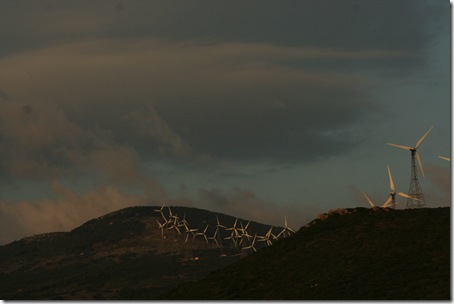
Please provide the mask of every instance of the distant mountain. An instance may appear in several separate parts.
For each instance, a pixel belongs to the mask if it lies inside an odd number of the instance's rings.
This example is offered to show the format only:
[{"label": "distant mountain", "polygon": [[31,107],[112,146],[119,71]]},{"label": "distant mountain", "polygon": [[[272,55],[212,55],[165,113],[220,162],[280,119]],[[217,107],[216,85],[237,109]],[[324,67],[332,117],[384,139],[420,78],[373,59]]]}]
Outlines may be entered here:
[{"label": "distant mountain", "polygon": [[[156,299],[165,292],[183,283],[200,279],[211,272],[239,260],[252,250],[241,250],[252,242],[251,238],[240,237],[240,230],[246,227],[249,234],[265,235],[271,226],[252,222],[248,225],[247,220],[195,208],[179,207],[163,208],[160,213],[161,205],[153,207],[132,207],[120,210],[89,221],[69,232],[48,233],[25,238],[0,247],[0,298],[5,300],[48,299],[80,300],[87,299],[109,300],[116,299]],[[283,227],[275,227],[271,230],[276,236]],[[267,247],[266,242],[256,243],[256,248]],[[214,236],[219,221],[222,226]],[[236,231],[235,238],[225,240]],[[236,229],[226,230],[234,225],[236,220]],[[187,228],[195,231],[186,233]],[[201,233],[205,230],[206,238]]]},{"label": "distant mountain", "polygon": [[450,225],[450,208],[396,210],[385,208],[355,208],[334,210],[320,216],[291,237],[278,241],[272,246],[263,249],[217,271],[196,282],[188,282],[166,294],[163,299],[200,300],[206,299],[227,300],[431,300],[451,300]]}]

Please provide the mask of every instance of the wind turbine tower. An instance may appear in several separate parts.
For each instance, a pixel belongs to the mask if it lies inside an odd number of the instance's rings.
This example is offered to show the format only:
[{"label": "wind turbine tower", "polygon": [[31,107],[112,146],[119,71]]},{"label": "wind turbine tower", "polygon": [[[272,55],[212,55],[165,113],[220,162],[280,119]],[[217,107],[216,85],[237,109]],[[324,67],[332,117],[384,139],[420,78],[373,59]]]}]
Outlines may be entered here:
[{"label": "wind turbine tower", "polygon": [[424,140],[431,130],[432,130],[433,126],[431,126],[429,130],[424,134],[414,147],[403,146],[389,143],[387,144],[395,147],[410,151],[411,153],[411,179],[408,194],[410,196],[407,200],[406,208],[421,208],[426,207],[424,196],[418,178],[418,171],[416,167],[416,159],[419,165],[422,176],[424,177],[424,173],[420,158],[417,149]]}]

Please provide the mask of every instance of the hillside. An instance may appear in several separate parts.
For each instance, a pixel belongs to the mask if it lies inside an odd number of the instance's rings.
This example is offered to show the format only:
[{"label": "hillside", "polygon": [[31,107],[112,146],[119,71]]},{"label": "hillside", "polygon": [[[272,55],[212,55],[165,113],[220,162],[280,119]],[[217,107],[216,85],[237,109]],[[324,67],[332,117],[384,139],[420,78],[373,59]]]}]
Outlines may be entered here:
[{"label": "hillside", "polygon": [[[0,299],[15,300],[33,299],[37,300],[52,299],[78,300],[89,299],[109,300],[116,299],[155,299],[163,293],[184,282],[197,280],[211,272],[234,262],[245,256],[247,252],[236,247],[228,240],[224,240],[228,232],[221,229],[217,236],[218,245],[211,239],[208,244],[202,236],[194,237],[192,233],[186,242],[183,227],[179,228],[182,234],[169,226],[161,231],[157,221],[164,222],[160,212],[154,212],[161,207],[134,207],[123,209],[89,221],[69,232],[55,232],[25,238],[0,247]],[[180,224],[184,219],[192,229],[202,231],[209,225],[206,231],[207,236],[214,236],[217,219],[225,226],[232,227],[235,221],[234,217],[195,208],[179,207],[171,207],[173,216],[178,215]],[[251,222],[248,228],[251,233],[265,234],[271,226]],[[166,207],[163,211],[164,218],[171,219],[170,210]],[[248,221],[239,218],[237,227],[246,226]],[[276,234],[282,227],[272,229]]]},{"label": "hillside", "polygon": [[298,231],[295,235],[277,242],[272,246],[266,248],[222,269],[215,271],[203,279],[196,282],[187,283],[169,292],[164,298],[169,299],[199,300],[203,299],[232,300],[381,300],[451,300],[450,287],[450,208],[397,210],[377,208],[370,209],[356,208],[354,209],[341,209],[321,215],[315,220]]}]

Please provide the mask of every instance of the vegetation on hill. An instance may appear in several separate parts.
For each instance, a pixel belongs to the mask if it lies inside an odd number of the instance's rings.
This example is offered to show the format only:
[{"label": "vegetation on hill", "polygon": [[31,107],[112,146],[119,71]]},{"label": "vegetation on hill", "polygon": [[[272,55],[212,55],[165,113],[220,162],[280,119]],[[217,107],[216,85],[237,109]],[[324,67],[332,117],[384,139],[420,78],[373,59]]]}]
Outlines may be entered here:
[{"label": "vegetation on hill", "polygon": [[[44,234],[25,238],[0,247],[0,298],[7,300],[35,300],[54,299],[75,300],[92,299],[99,300],[122,299],[155,299],[161,294],[182,283],[199,279],[211,272],[240,259],[246,252],[236,249],[227,247],[229,241],[220,248],[199,238],[184,244],[184,239],[173,230],[166,231],[166,239],[162,236],[156,220],[162,220],[160,213],[153,211],[161,207],[132,207],[117,211],[89,221],[69,232],[60,232]],[[172,207],[173,212],[181,217],[185,215],[192,228],[203,230],[209,223],[211,233],[217,222],[216,217],[227,226],[233,225],[235,218],[230,216],[196,208]],[[250,227],[258,233],[265,233],[270,226],[251,222]]]},{"label": "vegetation on hill", "polygon": [[450,300],[450,208],[396,210],[385,208],[356,208],[330,211],[299,230],[296,234],[224,268],[215,271],[200,281],[186,283],[163,296],[164,299],[199,300],[205,299],[228,300],[397,300]]}]

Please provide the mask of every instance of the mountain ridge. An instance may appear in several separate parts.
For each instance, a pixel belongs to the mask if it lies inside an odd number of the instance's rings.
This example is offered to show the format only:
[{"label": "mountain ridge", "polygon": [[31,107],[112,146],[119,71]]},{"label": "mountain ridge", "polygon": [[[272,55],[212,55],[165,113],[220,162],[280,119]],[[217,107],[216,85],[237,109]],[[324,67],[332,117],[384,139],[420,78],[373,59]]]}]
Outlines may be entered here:
[{"label": "mountain ridge", "polygon": [[329,211],[320,215],[310,223],[302,227],[297,233],[222,269],[217,270],[197,282],[186,283],[164,295],[163,299],[176,300],[359,300],[451,300],[450,281],[450,208],[429,208],[396,210],[388,208],[348,208]]},{"label": "mountain ridge", "polygon": [[[88,221],[68,232],[60,232],[46,233],[23,238],[0,247],[0,294],[0,298],[6,299],[153,299],[171,287],[190,279],[193,280],[207,274],[211,271],[240,259],[247,252],[237,248],[232,248],[228,240],[220,240],[220,247],[199,238],[190,238],[186,244],[183,238],[173,229],[166,230],[163,238],[157,222],[163,220],[160,212],[155,212],[162,206],[136,206],[118,210]],[[218,217],[220,222],[231,227],[236,220],[244,226],[248,221],[223,214],[196,208],[171,206],[171,211],[166,207],[163,217],[168,217],[170,212],[185,218],[191,227],[202,231],[207,225],[211,225],[207,231],[211,236]],[[249,226],[251,231],[264,234],[270,226],[251,221]],[[116,277],[120,274],[124,281]]]},{"label": "mountain ridge", "polygon": [[174,206],[169,210],[156,206],[137,206],[118,210],[88,221],[68,232],[47,233],[24,238],[0,247],[0,298],[8,300],[151,300],[155,299],[176,300],[429,300],[450,300],[450,208],[429,208],[396,210],[388,208],[341,208],[321,214],[289,237],[273,241],[271,247],[265,242],[257,242],[257,252],[236,247],[227,237],[231,230],[225,229],[218,245],[193,236],[186,244],[185,238],[169,225],[164,231],[158,227],[163,220],[178,215],[181,222],[186,219],[190,226],[211,236],[218,221],[228,227],[249,228],[252,235],[277,235],[285,228],[257,223],[202,209]]}]

